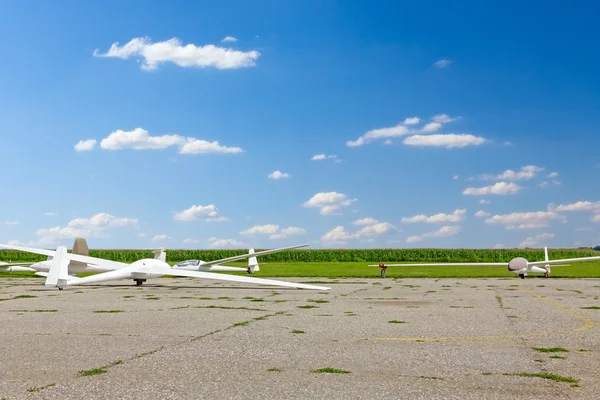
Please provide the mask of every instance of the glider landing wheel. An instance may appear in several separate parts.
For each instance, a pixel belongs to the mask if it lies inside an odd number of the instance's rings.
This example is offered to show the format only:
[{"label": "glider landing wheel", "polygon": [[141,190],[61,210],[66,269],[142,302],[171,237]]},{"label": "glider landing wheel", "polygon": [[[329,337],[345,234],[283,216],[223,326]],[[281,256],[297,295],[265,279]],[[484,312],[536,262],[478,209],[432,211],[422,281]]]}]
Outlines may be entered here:
[{"label": "glider landing wheel", "polygon": [[59,290],[63,290],[65,288],[59,287],[58,288]]},{"label": "glider landing wheel", "polygon": [[247,273],[249,274],[253,273],[251,271],[251,269],[249,266],[247,269]]},{"label": "glider landing wheel", "polygon": [[525,275],[523,274],[518,275],[522,278],[520,279],[524,279],[525,277]]},{"label": "glider landing wheel", "polygon": [[134,282],[135,280],[137,286],[141,286],[143,283],[144,281],[145,283],[146,279],[134,279]]}]

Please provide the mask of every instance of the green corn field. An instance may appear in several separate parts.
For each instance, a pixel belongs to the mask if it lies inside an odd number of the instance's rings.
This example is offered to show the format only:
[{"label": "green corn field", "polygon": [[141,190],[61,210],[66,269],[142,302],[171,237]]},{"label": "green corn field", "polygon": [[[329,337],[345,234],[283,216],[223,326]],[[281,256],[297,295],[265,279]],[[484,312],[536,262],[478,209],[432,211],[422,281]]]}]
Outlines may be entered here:
[{"label": "green corn field", "polygon": [[[507,262],[516,257],[524,257],[531,261],[544,260],[544,249],[404,249],[390,248],[388,249],[327,249],[293,250],[261,256],[259,262]],[[208,261],[225,258],[247,253],[248,249],[228,250],[197,250],[167,249],[167,262],[174,263],[190,259],[197,259]],[[151,250],[112,250],[90,249],[89,256],[124,262],[132,262],[144,258],[153,258]],[[600,252],[590,249],[549,249],[549,259],[570,258],[592,256],[599,256]],[[46,260],[46,256],[11,250],[0,250],[0,261],[25,262]]]}]

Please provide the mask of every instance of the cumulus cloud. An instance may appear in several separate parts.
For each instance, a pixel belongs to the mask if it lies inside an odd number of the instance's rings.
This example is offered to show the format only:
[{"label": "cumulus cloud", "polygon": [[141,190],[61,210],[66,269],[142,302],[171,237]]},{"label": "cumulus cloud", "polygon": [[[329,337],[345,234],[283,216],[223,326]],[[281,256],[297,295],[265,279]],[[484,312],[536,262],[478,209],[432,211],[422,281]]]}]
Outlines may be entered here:
[{"label": "cumulus cloud", "polygon": [[490,201],[485,199],[482,199],[478,202],[481,204],[488,204],[492,203]]},{"label": "cumulus cloud", "polygon": [[416,215],[412,217],[404,217],[400,220],[404,223],[417,223],[421,222],[428,223],[438,223],[457,222],[461,221],[465,218],[466,214],[466,209],[457,209],[450,214],[440,213],[429,216],[422,214]]},{"label": "cumulus cloud", "polygon": [[237,42],[238,40],[238,39],[232,36],[227,36],[220,41],[225,43],[228,42]]},{"label": "cumulus cloud", "polygon": [[495,225],[495,224],[504,226],[508,230],[520,230],[544,228],[549,226],[551,221],[555,221],[566,222],[566,217],[551,211],[548,212],[542,211],[536,212],[523,212],[499,215],[495,215],[485,220],[487,224]]},{"label": "cumulus cloud", "polygon": [[403,143],[412,146],[420,146],[454,148],[463,148],[469,146],[478,146],[486,142],[487,139],[469,134],[457,134],[451,133],[449,134],[417,135],[411,136],[404,139]]},{"label": "cumulus cloud", "polygon": [[290,178],[290,174],[276,170],[268,175],[268,178],[271,179],[276,180],[281,179]]},{"label": "cumulus cloud", "polygon": [[189,208],[175,213],[174,220],[181,221],[203,220],[209,222],[216,222],[227,221],[228,219],[222,216],[221,216],[220,212],[216,206],[211,204],[206,206],[198,205],[193,205]]},{"label": "cumulus cloud", "polygon": [[35,231],[38,238],[38,244],[53,244],[66,239],[71,239],[77,237],[101,237],[105,235],[105,231],[112,228],[117,228],[129,226],[136,226],[138,223],[137,219],[133,218],[116,217],[107,213],[100,213],[88,218],[76,218],[72,220],[64,227],[58,226],[50,228],[42,228]]},{"label": "cumulus cloud", "polygon": [[248,247],[248,243],[241,242],[235,239],[219,239],[215,237],[212,237],[208,239],[210,248],[244,248]]},{"label": "cumulus cloud", "polygon": [[484,174],[474,177],[469,178],[470,181],[476,179],[490,181],[488,180],[511,181],[530,180],[538,176],[540,172],[544,171],[544,168],[533,165],[525,165],[520,170],[516,171],[509,169],[497,174]]},{"label": "cumulus cloud", "polygon": [[491,215],[490,213],[482,210],[480,210],[475,213],[476,218],[477,217],[487,217]]},{"label": "cumulus cloud", "polygon": [[75,151],[80,152],[87,151],[91,151],[95,146],[97,142],[95,139],[89,139],[87,140],[81,140],[76,144],[74,146]]},{"label": "cumulus cloud", "polygon": [[451,237],[456,235],[460,232],[461,228],[460,226],[443,226],[438,230],[430,232],[420,235],[411,236],[407,238],[406,243],[415,243],[423,241],[425,239],[430,238],[447,237]]},{"label": "cumulus cloud", "polygon": [[371,225],[378,223],[379,221],[373,218],[362,218],[364,219],[359,219],[354,221],[353,224],[358,226]]},{"label": "cumulus cloud", "polygon": [[464,195],[510,195],[517,194],[522,188],[522,187],[512,182],[509,183],[505,182],[499,182],[493,185],[476,188],[470,187],[466,188],[463,192]]},{"label": "cumulus cloud", "polygon": [[418,117],[408,117],[410,118],[406,118],[403,122],[404,125],[415,125],[417,124],[422,120]]},{"label": "cumulus cloud", "polygon": [[164,241],[168,239],[172,239],[172,238],[165,234],[157,234],[159,235],[155,235],[152,239],[153,242],[160,242]]},{"label": "cumulus cloud", "polygon": [[375,236],[378,236],[386,233],[393,229],[398,230],[394,226],[387,222],[380,222],[372,218],[363,218],[353,222],[353,224],[362,227],[353,233],[347,232],[344,227],[340,225],[336,227],[322,236],[321,241],[329,243],[345,244],[349,240],[361,240],[369,242],[373,241]]},{"label": "cumulus cloud", "polygon": [[281,239],[293,236],[301,235],[306,233],[306,230],[302,228],[292,226],[280,229],[279,225],[273,224],[267,224],[265,225],[257,225],[245,230],[240,232],[241,235],[269,235],[269,239]]},{"label": "cumulus cloud", "polygon": [[552,203],[548,205],[548,211],[563,212],[588,211],[600,212],[600,201],[596,202],[584,201],[578,201],[574,203],[566,204],[556,205]]},{"label": "cumulus cloud", "polygon": [[548,176],[549,179],[553,179],[558,177],[560,175],[556,172],[551,172]]},{"label": "cumulus cloud", "polygon": [[322,154],[317,154],[312,157],[311,160],[316,161],[328,159],[336,159],[337,157],[338,156],[333,154],[329,155],[328,155],[321,153]]},{"label": "cumulus cloud", "polygon": [[332,192],[321,192],[316,194],[306,202],[302,203],[302,207],[313,208],[320,208],[320,215],[330,215],[339,214],[339,210],[343,207],[348,206],[357,199],[351,199],[346,195],[342,193]]},{"label": "cumulus cloud", "polygon": [[430,121],[426,123],[421,127],[416,127],[422,120],[418,117],[413,117],[405,118],[403,122],[391,127],[378,128],[368,131],[357,139],[346,141],[347,147],[357,147],[365,145],[377,140],[383,140],[385,144],[391,144],[393,139],[406,136],[403,143],[410,146],[429,146],[451,148],[460,148],[470,146],[476,146],[485,143],[487,139],[469,134],[458,134],[454,133],[442,134],[434,133],[441,129],[443,125],[454,121],[460,119],[460,117],[451,117],[446,114],[439,114],[432,117]]},{"label": "cumulus cloud", "polygon": [[543,242],[552,239],[554,236],[554,234],[547,233],[544,233],[529,237],[528,237],[518,245],[521,247],[532,247],[540,245]]},{"label": "cumulus cloud", "polygon": [[452,61],[448,59],[440,59],[434,63],[435,66],[439,68],[444,68],[448,66],[452,63]]},{"label": "cumulus cloud", "polygon": [[100,142],[100,147],[105,150],[121,150],[125,149],[142,150],[162,150],[174,146],[178,146],[180,154],[202,154],[215,153],[232,154],[244,152],[241,148],[223,146],[217,141],[210,142],[192,137],[185,137],[178,135],[170,134],[159,136],[150,136],[148,131],[138,127],[131,131],[116,130]]},{"label": "cumulus cloud", "polygon": [[202,46],[191,44],[183,45],[179,38],[174,38],[164,41],[152,43],[151,39],[147,37],[138,37],[131,40],[123,46],[119,46],[119,42],[113,43],[108,51],[102,54],[97,48],[92,55],[96,57],[128,59],[135,56],[142,57],[144,61],[140,68],[146,71],[155,70],[162,63],[171,62],[181,67],[214,68],[221,70],[256,66],[256,62],[261,54],[257,51],[241,51],[229,48],[220,47],[210,44]]}]

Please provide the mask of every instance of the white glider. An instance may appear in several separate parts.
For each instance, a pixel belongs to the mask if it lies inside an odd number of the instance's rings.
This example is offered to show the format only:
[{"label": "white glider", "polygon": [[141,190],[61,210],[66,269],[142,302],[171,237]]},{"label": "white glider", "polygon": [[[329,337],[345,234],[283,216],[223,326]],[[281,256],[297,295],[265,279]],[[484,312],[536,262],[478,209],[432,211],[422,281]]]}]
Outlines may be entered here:
[{"label": "white glider", "polygon": [[376,266],[381,268],[381,276],[385,278],[385,272],[388,267],[397,266],[415,267],[420,266],[503,266],[508,268],[508,271],[518,275],[523,279],[530,273],[544,273],[545,277],[548,277],[550,273],[550,265],[561,266],[571,265],[568,263],[582,262],[600,260],[600,256],[593,256],[577,258],[550,260],[548,256],[548,250],[545,246],[545,260],[532,262],[522,257],[518,257],[514,258],[507,263],[506,262],[494,263],[495,262],[487,263],[431,263],[409,264],[386,264],[368,265],[371,266]]},{"label": "white glider", "polygon": [[[39,249],[15,245],[8,245],[0,244],[0,247],[15,250],[38,254],[47,256],[47,260],[31,263],[14,263],[6,265],[0,264],[0,272],[7,272],[22,271],[35,272],[36,275],[47,276],[55,254],[54,250]],[[73,275],[86,272],[104,272],[109,271],[127,266],[129,264],[111,261],[109,265],[102,266],[76,261],[71,261],[68,266],[68,273]],[[74,241],[72,251],[73,254],[88,256],[89,252],[88,246],[85,238],[77,237]],[[157,249],[154,253],[156,258],[160,257],[160,253]]]},{"label": "white glider", "polygon": [[55,252],[45,284],[47,286],[56,286],[61,290],[67,286],[101,282],[124,279],[145,280],[149,278],[154,278],[166,275],[179,276],[249,283],[279,286],[315,290],[329,290],[329,287],[318,286],[274,280],[230,275],[199,271],[192,271],[180,269],[175,270],[162,259],[141,259],[116,270],[105,272],[82,278],[75,277],[68,275],[68,265],[71,260],[89,263],[101,266],[108,260],[68,253],[65,246],[59,246]]}]

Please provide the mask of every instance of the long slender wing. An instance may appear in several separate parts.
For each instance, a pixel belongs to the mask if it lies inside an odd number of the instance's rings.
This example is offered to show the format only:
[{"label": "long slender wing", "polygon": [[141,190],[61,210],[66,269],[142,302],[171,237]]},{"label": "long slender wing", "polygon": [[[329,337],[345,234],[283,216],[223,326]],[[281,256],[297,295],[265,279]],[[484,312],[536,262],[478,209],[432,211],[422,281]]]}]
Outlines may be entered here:
[{"label": "long slender wing", "polygon": [[[92,257],[69,253],[67,257],[74,261],[79,261],[84,263],[91,264],[104,267],[111,270],[118,269],[122,268],[129,265],[128,263],[117,262],[115,261]],[[0,247],[43,255],[55,257],[56,251],[52,250],[33,248],[23,246],[0,244]]]},{"label": "long slender wing", "polygon": [[54,256],[56,251],[52,250],[33,248],[22,246],[12,245],[0,244],[0,247],[9,249],[22,251],[37,254],[49,256]]},{"label": "long slender wing", "polygon": [[590,257],[586,257],[566,259],[562,259],[543,261],[528,262],[528,266],[535,266],[552,265],[568,263],[581,262],[600,260],[600,256],[592,256]]},{"label": "long slender wing", "polygon": [[173,269],[172,271],[166,271],[161,268],[154,269],[148,268],[141,268],[138,270],[130,270],[130,272],[137,273],[153,273],[165,275],[180,276],[191,277],[195,278],[208,279],[228,281],[278,286],[315,290],[329,290],[329,287],[318,286],[282,281],[259,278],[214,273],[208,272]]},{"label": "long slender wing", "polygon": [[[399,263],[401,264],[381,264],[387,267],[396,266],[404,266],[408,267],[423,266],[507,266],[509,263],[425,263],[409,264],[405,264]],[[368,265],[371,266],[375,266],[379,267],[381,265],[377,264],[378,265]]]},{"label": "long slender wing", "polygon": [[241,260],[247,259],[253,257],[265,255],[284,251],[308,246],[308,244],[301,244],[303,245],[298,245],[281,248],[266,250],[258,252],[251,254],[246,254],[210,261],[202,263],[201,266],[208,266],[225,263]]}]

